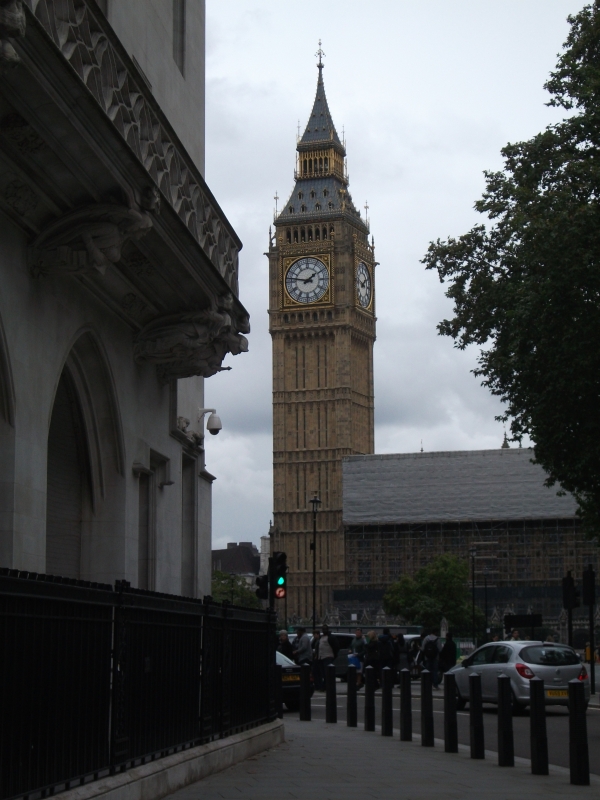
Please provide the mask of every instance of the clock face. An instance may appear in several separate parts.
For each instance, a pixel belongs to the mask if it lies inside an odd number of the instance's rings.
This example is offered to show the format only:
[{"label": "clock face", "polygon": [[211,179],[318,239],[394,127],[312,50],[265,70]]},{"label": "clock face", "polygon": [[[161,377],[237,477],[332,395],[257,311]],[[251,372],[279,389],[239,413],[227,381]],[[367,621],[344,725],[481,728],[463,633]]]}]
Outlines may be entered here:
[{"label": "clock face", "polygon": [[321,299],[325,294],[329,285],[329,273],[325,263],[314,257],[303,257],[292,264],[287,272],[285,280],[287,292],[293,300],[303,303],[312,303]]},{"label": "clock face", "polygon": [[371,303],[372,290],[371,285],[371,277],[367,267],[362,261],[358,265],[356,273],[356,289],[358,302],[362,308],[368,308]]}]

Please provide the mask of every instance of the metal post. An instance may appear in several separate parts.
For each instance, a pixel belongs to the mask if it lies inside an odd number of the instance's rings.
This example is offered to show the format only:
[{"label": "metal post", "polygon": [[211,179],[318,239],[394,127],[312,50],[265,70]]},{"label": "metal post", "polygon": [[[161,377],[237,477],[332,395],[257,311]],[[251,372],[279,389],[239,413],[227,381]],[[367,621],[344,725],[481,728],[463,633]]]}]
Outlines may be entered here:
[{"label": "metal post", "polygon": [[487,572],[488,568],[486,567],[484,571],[484,605],[485,623],[484,638],[484,642],[488,642],[488,602],[487,579]]},{"label": "metal post", "polygon": [[444,676],[444,726],[445,752],[454,753],[458,753],[457,703],[457,698],[456,679],[454,673],[446,673]]},{"label": "metal post", "polygon": [[567,611],[568,638],[568,645],[572,647],[573,637],[573,619],[572,615],[573,613],[570,607]]},{"label": "metal post", "polygon": [[412,741],[412,718],[411,695],[411,677],[409,669],[405,668],[400,671],[400,741]]},{"label": "metal post", "polygon": [[498,679],[498,766],[514,766],[514,746],[512,713],[512,691],[510,679],[507,675],[501,674]]},{"label": "metal post", "polygon": [[375,670],[371,665],[364,670],[365,682],[365,698],[364,721],[364,731],[375,731],[375,687],[376,681]]},{"label": "metal post", "polygon": [[433,709],[432,686],[432,673],[426,669],[421,672],[421,745],[425,747],[434,747],[434,724]]},{"label": "metal post", "polygon": [[326,688],[326,723],[337,723],[337,709],[336,686],[336,668],[334,664],[329,664],[326,668],[325,682]]},{"label": "metal post", "polygon": [[485,759],[485,745],[482,700],[481,675],[477,673],[471,673],[469,676],[469,699],[470,721],[470,751],[472,759]]},{"label": "metal post", "polygon": [[357,684],[356,680],[357,674],[357,670],[355,666],[352,665],[348,667],[347,674],[347,727],[357,727]]},{"label": "metal post", "polygon": [[300,721],[311,721],[311,705],[310,688],[311,666],[310,664],[303,664],[301,667],[300,702]]},{"label": "metal post", "polygon": [[591,694],[595,694],[596,690],[595,683],[595,641],[594,618],[594,605],[589,605],[589,630],[590,652],[589,666],[590,670],[590,688]]},{"label": "metal post", "polygon": [[282,665],[277,664],[275,670],[276,670],[275,683],[275,696],[277,716],[280,720],[283,718],[283,710],[282,687],[282,675],[283,669]]},{"label": "metal post", "polygon": [[316,612],[316,548],[317,516],[318,507],[321,503],[321,502],[316,491],[312,499],[311,499],[313,518],[313,539],[310,546],[313,554],[313,576],[312,595],[313,617],[313,631],[316,630],[317,621]]},{"label": "metal post", "polygon": [[533,775],[549,775],[546,716],[544,683],[543,679],[536,677],[530,680],[530,736],[531,770]]},{"label": "metal post", "polygon": [[583,682],[573,678],[569,683],[568,687],[569,729],[570,782],[573,785],[590,785],[588,742],[587,734],[585,690]]},{"label": "metal post", "polygon": [[393,736],[393,713],[392,700],[393,678],[393,670],[386,666],[382,671],[382,716],[381,721],[382,731],[382,736]]},{"label": "metal post", "polygon": [[476,549],[471,548],[469,552],[471,556],[472,564],[472,634],[473,644],[476,648],[476,624],[475,622],[476,616],[475,607],[476,609],[475,598],[475,561]]}]

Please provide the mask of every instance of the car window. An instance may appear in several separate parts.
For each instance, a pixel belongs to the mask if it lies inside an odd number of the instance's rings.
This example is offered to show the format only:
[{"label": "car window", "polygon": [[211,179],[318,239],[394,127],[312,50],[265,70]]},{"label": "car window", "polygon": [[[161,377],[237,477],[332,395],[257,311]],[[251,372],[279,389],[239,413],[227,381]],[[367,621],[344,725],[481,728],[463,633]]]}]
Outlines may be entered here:
[{"label": "car window", "polygon": [[492,660],[495,647],[490,645],[482,648],[474,653],[471,657],[469,666],[479,666],[492,663]]},{"label": "car window", "polygon": [[295,666],[295,663],[287,657],[278,651],[276,651],[276,664],[288,667],[289,666]]},{"label": "car window", "polygon": [[563,646],[552,646],[548,647],[540,646],[531,646],[523,648],[518,655],[528,664],[550,666],[566,666],[580,664],[580,659],[576,652],[570,648]]},{"label": "car window", "polygon": [[509,662],[512,654],[512,651],[510,647],[503,645],[498,645],[495,649],[493,657],[493,663],[500,664],[504,664]]}]

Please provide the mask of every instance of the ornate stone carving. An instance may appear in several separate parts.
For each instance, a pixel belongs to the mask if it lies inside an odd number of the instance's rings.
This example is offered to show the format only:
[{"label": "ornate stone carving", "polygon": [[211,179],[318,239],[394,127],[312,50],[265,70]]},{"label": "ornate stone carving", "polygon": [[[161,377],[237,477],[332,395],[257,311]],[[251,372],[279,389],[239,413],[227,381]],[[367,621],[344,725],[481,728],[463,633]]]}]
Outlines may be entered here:
[{"label": "ornate stone carving", "polygon": [[250,328],[247,316],[236,321],[232,316],[232,295],[220,297],[216,308],[161,317],[148,324],[137,336],[134,348],[135,362],[156,364],[160,381],[165,383],[172,379],[189,377],[196,375],[209,377],[229,367],[221,367],[223,360],[228,353],[235,355],[248,350],[248,342],[243,333],[248,333]]},{"label": "ornate stone carving", "polygon": [[135,319],[139,319],[146,315],[149,309],[148,305],[137,295],[134,293],[128,293],[121,299],[121,307],[131,316]]},{"label": "ornate stone carving", "polygon": [[160,189],[162,195],[175,211],[202,248],[234,294],[238,296],[238,245],[223,214],[190,158],[178,145],[165,117],[159,111],[145,83],[125,60],[125,53],[111,43],[105,33],[106,19],[96,18],[84,0],[24,0],[29,9],[87,88]]},{"label": "ornate stone carving", "polygon": [[34,129],[22,116],[17,113],[11,113],[4,117],[0,122],[0,131],[4,137],[6,137],[17,150],[24,154],[29,154],[37,152],[45,145],[44,141]]},{"label": "ornate stone carving", "polygon": [[0,0],[0,70],[16,66],[21,61],[10,40],[15,38],[24,36],[26,24],[22,0]]},{"label": "ornate stone carving", "polygon": [[4,200],[18,215],[24,216],[36,209],[39,199],[35,192],[31,189],[29,185],[18,179],[14,179],[7,184],[3,191]]},{"label": "ornate stone carving", "polygon": [[114,204],[99,204],[79,209],[64,216],[49,226],[34,242],[30,252],[30,262],[34,275],[75,275],[92,274],[96,271],[103,275],[108,267],[120,260],[122,247],[128,239],[141,239],[152,227],[152,213],[158,209],[159,200],[157,190],[153,187],[144,193],[141,207],[135,207],[132,201],[129,207]]}]

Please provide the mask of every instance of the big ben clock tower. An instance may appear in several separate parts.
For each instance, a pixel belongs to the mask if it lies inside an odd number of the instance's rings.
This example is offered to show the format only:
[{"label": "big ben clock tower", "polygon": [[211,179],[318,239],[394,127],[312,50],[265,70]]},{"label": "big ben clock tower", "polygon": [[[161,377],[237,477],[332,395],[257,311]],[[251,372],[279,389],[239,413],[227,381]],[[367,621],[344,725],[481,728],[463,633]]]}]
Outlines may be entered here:
[{"label": "big ben clock tower", "polygon": [[342,457],[349,455],[374,453],[373,343],[375,339],[374,248],[368,241],[369,227],[355,207],[349,194],[345,146],[337,134],[327,103],[323,80],[322,51],[319,47],[318,80],[315,100],[305,131],[298,141],[294,189],[275,221],[275,234],[269,244],[270,284],[270,329],[273,345],[274,513],[270,549],[287,553],[290,570],[288,582],[288,615],[307,620],[312,616],[313,555],[309,547],[312,540],[312,513],[310,501],[316,491],[322,503],[316,521],[317,620],[322,619],[333,602],[333,589],[344,587],[345,561],[342,519]]}]

